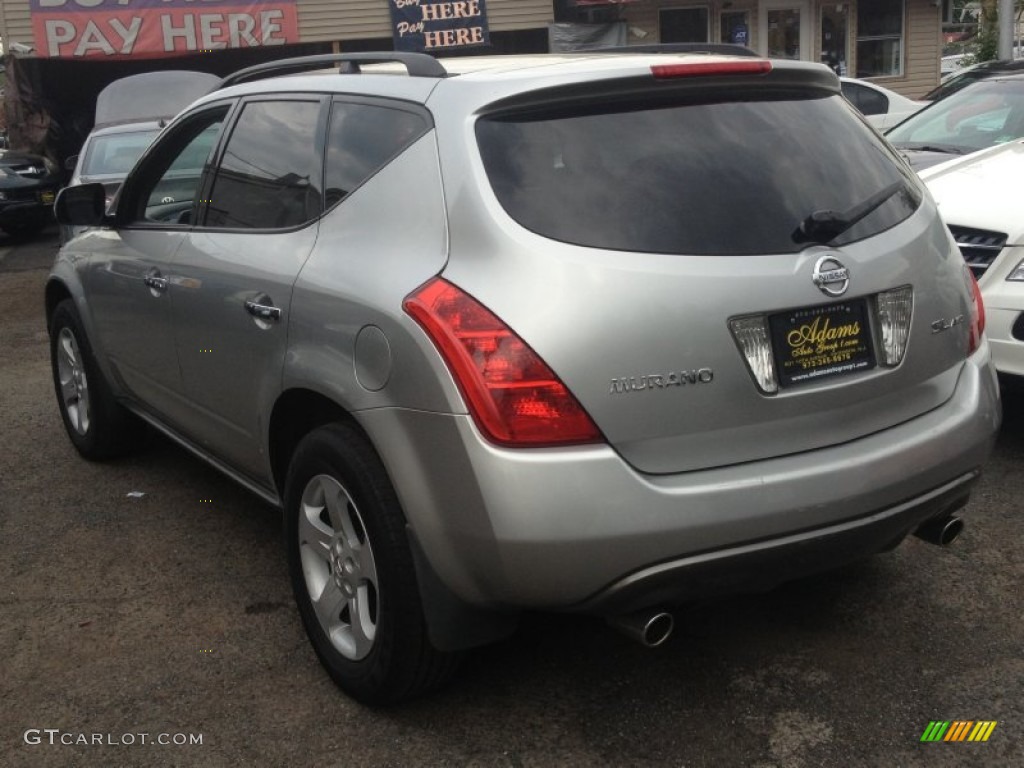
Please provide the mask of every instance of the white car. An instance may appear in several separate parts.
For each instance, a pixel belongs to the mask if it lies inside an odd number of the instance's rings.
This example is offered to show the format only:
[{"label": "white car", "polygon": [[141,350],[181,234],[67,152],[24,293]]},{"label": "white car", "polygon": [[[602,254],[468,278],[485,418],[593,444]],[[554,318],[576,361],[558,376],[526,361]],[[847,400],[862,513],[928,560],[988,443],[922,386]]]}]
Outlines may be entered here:
[{"label": "white car", "polygon": [[895,125],[927,105],[930,102],[913,100],[869,81],[840,77],[843,96],[859,110],[874,127],[881,131]]},{"label": "white car", "polygon": [[1019,139],[923,170],[919,174],[926,183],[939,206],[940,211],[977,280],[983,296],[987,333],[997,371],[1005,375],[1024,378],[1024,198],[1019,191],[1024,175],[1024,140]]}]

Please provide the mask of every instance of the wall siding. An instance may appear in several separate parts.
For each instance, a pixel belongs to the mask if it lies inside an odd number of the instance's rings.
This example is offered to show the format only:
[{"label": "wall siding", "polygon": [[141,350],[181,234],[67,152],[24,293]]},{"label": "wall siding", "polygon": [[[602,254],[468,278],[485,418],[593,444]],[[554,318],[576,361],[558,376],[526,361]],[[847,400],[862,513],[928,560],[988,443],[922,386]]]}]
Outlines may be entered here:
[{"label": "wall siding", "polygon": [[938,84],[940,76],[940,64],[942,45],[942,39],[940,15],[941,9],[936,7],[928,0],[907,0],[907,50],[905,64],[906,75],[896,90],[912,98],[924,95]]},{"label": "wall siding", "polygon": [[29,3],[25,0],[0,0],[3,6],[3,17],[5,24],[5,30],[0,30],[0,34],[3,34],[5,52],[9,50],[9,44],[13,42],[20,42],[27,45],[33,45],[34,41],[30,16]]}]

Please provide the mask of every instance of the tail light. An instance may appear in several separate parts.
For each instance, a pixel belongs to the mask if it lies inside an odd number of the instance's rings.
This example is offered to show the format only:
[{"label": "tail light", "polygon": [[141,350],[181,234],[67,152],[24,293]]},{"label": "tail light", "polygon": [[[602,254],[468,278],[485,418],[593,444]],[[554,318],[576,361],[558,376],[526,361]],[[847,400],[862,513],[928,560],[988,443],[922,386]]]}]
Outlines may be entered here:
[{"label": "tail light", "polygon": [[502,321],[472,297],[442,278],[435,278],[410,295],[403,304],[405,311],[421,325],[442,355],[467,403],[470,413],[481,432],[492,442],[510,447],[535,447],[599,442],[603,439],[596,426],[573,395],[535,352]]},{"label": "tail light", "polygon": [[980,289],[972,271],[965,264],[964,271],[971,291],[970,328],[970,333],[968,355],[973,354],[980,344],[986,322],[984,304]]},{"label": "tail light", "polygon": [[680,63],[653,65],[651,71],[654,78],[659,79],[669,79],[685,77],[717,76],[730,75],[748,75],[765,74],[772,71],[771,61],[759,59],[744,59],[739,61],[734,60],[718,61],[691,61]]}]

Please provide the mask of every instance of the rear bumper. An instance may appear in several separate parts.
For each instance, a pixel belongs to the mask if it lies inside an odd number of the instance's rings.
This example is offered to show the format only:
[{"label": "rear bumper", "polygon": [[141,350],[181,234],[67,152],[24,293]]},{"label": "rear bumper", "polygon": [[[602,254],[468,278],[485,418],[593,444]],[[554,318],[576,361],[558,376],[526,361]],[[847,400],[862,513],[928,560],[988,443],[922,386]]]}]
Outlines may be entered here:
[{"label": "rear bumper", "polygon": [[519,451],[494,447],[481,439],[469,417],[383,408],[357,414],[386,464],[418,542],[439,579],[462,600],[479,606],[615,612],[656,603],[745,588],[751,574],[764,586],[883,550],[944,508],[961,502],[991,449],[1001,416],[999,393],[986,344],[964,366],[953,395],[943,406],[905,423],[842,445],[758,462],[673,475],[642,475],[631,468],[608,445]]},{"label": "rear bumper", "polygon": [[766,591],[788,580],[832,569],[894,547],[925,520],[954,513],[967,503],[971,488],[981,473],[973,471],[916,498],[870,515],[835,525],[735,547],[690,556],[655,565],[630,574],[586,601],[579,609],[589,613],[622,614],[657,605],[669,605],[696,598],[733,593]]}]

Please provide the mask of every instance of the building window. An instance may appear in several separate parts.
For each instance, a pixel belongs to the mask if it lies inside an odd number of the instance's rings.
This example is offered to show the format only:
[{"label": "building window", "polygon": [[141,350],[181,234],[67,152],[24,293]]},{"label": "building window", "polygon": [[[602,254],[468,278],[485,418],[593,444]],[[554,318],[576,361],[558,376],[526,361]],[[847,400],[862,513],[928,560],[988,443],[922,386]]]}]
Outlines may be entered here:
[{"label": "building window", "polygon": [[709,12],[707,7],[692,7],[690,8],[664,9],[659,12],[660,34],[660,43],[666,43],[709,42]]},{"label": "building window", "polygon": [[904,26],[904,2],[893,3],[889,0],[859,0],[857,8],[857,77],[898,76],[903,73]]}]

